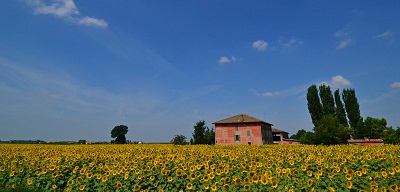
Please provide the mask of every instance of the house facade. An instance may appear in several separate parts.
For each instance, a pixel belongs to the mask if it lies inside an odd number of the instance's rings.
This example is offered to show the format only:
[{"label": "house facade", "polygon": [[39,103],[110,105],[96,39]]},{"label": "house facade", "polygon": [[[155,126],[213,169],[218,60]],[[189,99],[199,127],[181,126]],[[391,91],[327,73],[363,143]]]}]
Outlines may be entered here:
[{"label": "house facade", "polygon": [[384,145],[384,141],[381,139],[371,139],[365,138],[363,139],[355,139],[347,140],[349,145],[376,145],[381,146],[379,145]]},{"label": "house facade", "polygon": [[273,144],[272,129],[272,124],[263,121],[259,119],[253,117],[246,114],[239,114],[213,123],[215,127],[215,144],[218,145],[246,144],[253,144],[257,145],[268,144]]}]

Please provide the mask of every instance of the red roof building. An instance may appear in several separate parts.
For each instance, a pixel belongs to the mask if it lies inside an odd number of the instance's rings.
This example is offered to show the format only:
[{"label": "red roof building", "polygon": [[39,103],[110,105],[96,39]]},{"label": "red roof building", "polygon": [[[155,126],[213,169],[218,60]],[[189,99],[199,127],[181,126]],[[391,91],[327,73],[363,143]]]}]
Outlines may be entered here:
[{"label": "red roof building", "polygon": [[289,139],[289,133],[285,131],[280,130],[275,128],[272,128],[273,139],[273,143],[277,144],[288,145],[296,144],[300,144],[300,141],[295,139]]},{"label": "red roof building", "polygon": [[382,139],[371,139],[366,138],[362,139],[355,139],[347,140],[350,145],[384,145],[384,143]]},{"label": "red roof building", "polygon": [[246,114],[239,114],[213,123],[215,126],[215,145],[224,144],[228,145],[235,144],[254,144],[258,145],[267,144],[273,144],[272,129],[272,124],[263,121],[259,119],[253,117]]}]

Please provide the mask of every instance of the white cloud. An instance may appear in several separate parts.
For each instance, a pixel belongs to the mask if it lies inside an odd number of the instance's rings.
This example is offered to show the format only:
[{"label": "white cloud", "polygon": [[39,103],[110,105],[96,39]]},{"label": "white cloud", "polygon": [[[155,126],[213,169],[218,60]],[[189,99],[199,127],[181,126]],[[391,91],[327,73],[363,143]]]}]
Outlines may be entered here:
[{"label": "white cloud", "polygon": [[90,26],[101,27],[106,28],[108,25],[108,23],[101,19],[98,19],[90,17],[86,17],[79,19],[78,23],[84,25]]},{"label": "white cloud", "polygon": [[279,37],[277,41],[276,42],[280,47],[285,48],[292,48],[303,43],[302,41],[295,38],[294,37],[287,41],[282,37]]},{"label": "white cloud", "polygon": [[386,39],[392,36],[393,34],[391,32],[387,31],[385,32],[380,34],[374,37],[377,38],[381,38]]},{"label": "white cloud", "polygon": [[34,13],[36,14],[51,15],[57,16],[66,19],[71,20],[75,23],[88,26],[100,27],[104,28],[108,26],[107,22],[101,19],[97,19],[92,17],[82,16],[78,10],[78,9],[73,0],[53,0],[49,2],[45,0],[27,0],[26,2],[34,9]]},{"label": "white cloud", "polygon": [[342,75],[339,75],[332,77],[331,81],[332,87],[338,88],[345,87],[351,85],[350,81],[341,76]]},{"label": "white cloud", "polygon": [[394,82],[389,86],[392,88],[400,88],[400,82]]},{"label": "white cloud", "polygon": [[252,47],[258,50],[259,51],[265,51],[267,49],[268,45],[268,43],[263,40],[259,40],[257,41],[256,41],[252,43]]},{"label": "white cloud", "polygon": [[336,89],[348,86],[352,85],[351,84],[351,82],[343,77],[344,76],[338,75],[333,77],[332,77],[330,82],[323,81],[323,82],[318,83],[318,85],[326,85],[331,87],[332,88]]},{"label": "white cloud", "polygon": [[339,39],[339,43],[336,47],[336,49],[342,49],[346,47],[352,43],[353,43],[353,39],[350,36],[350,34],[351,32],[344,30],[340,30],[335,33],[335,37]]},{"label": "white cloud", "polygon": [[278,92],[266,92],[262,95],[264,96],[271,97],[280,95],[280,93]]},{"label": "white cloud", "polygon": [[234,56],[228,57],[224,56],[221,56],[219,60],[217,61],[221,64],[222,64],[234,62],[236,61],[236,58]]},{"label": "white cloud", "polygon": [[335,48],[340,49],[345,48],[347,46],[351,43],[352,43],[352,39],[351,38],[344,40],[340,41],[337,47]]},{"label": "white cloud", "polygon": [[47,14],[54,15],[62,17],[74,15],[79,15],[79,12],[73,0],[56,0],[51,2],[53,3],[49,5],[45,3],[41,0],[32,0],[34,1],[29,1],[34,7],[34,12],[37,14]]}]

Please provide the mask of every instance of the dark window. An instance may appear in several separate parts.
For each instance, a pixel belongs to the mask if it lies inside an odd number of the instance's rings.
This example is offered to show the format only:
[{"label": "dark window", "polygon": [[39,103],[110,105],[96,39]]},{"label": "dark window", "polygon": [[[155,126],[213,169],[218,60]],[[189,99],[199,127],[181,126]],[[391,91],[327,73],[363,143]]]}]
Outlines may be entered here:
[{"label": "dark window", "polygon": [[234,141],[235,140],[236,141],[240,141],[240,135],[235,135]]}]

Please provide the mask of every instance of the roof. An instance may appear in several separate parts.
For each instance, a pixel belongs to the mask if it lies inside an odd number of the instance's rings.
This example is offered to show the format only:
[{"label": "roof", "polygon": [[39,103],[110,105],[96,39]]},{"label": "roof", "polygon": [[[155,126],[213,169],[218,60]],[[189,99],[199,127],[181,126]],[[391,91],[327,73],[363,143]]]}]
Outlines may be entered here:
[{"label": "roof", "polygon": [[269,123],[256,118],[248,115],[246,114],[239,114],[225,119],[214,122],[213,124],[224,124],[241,123],[265,123],[271,125],[273,125]]},{"label": "roof", "polygon": [[289,133],[285,131],[284,131],[274,128],[272,128],[272,132],[275,133]]},{"label": "roof", "polygon": [[381,139],[371,139],[366,138],[362,139],[356,139],[346,140],[350,143],[383,143],[383,140]]}]

